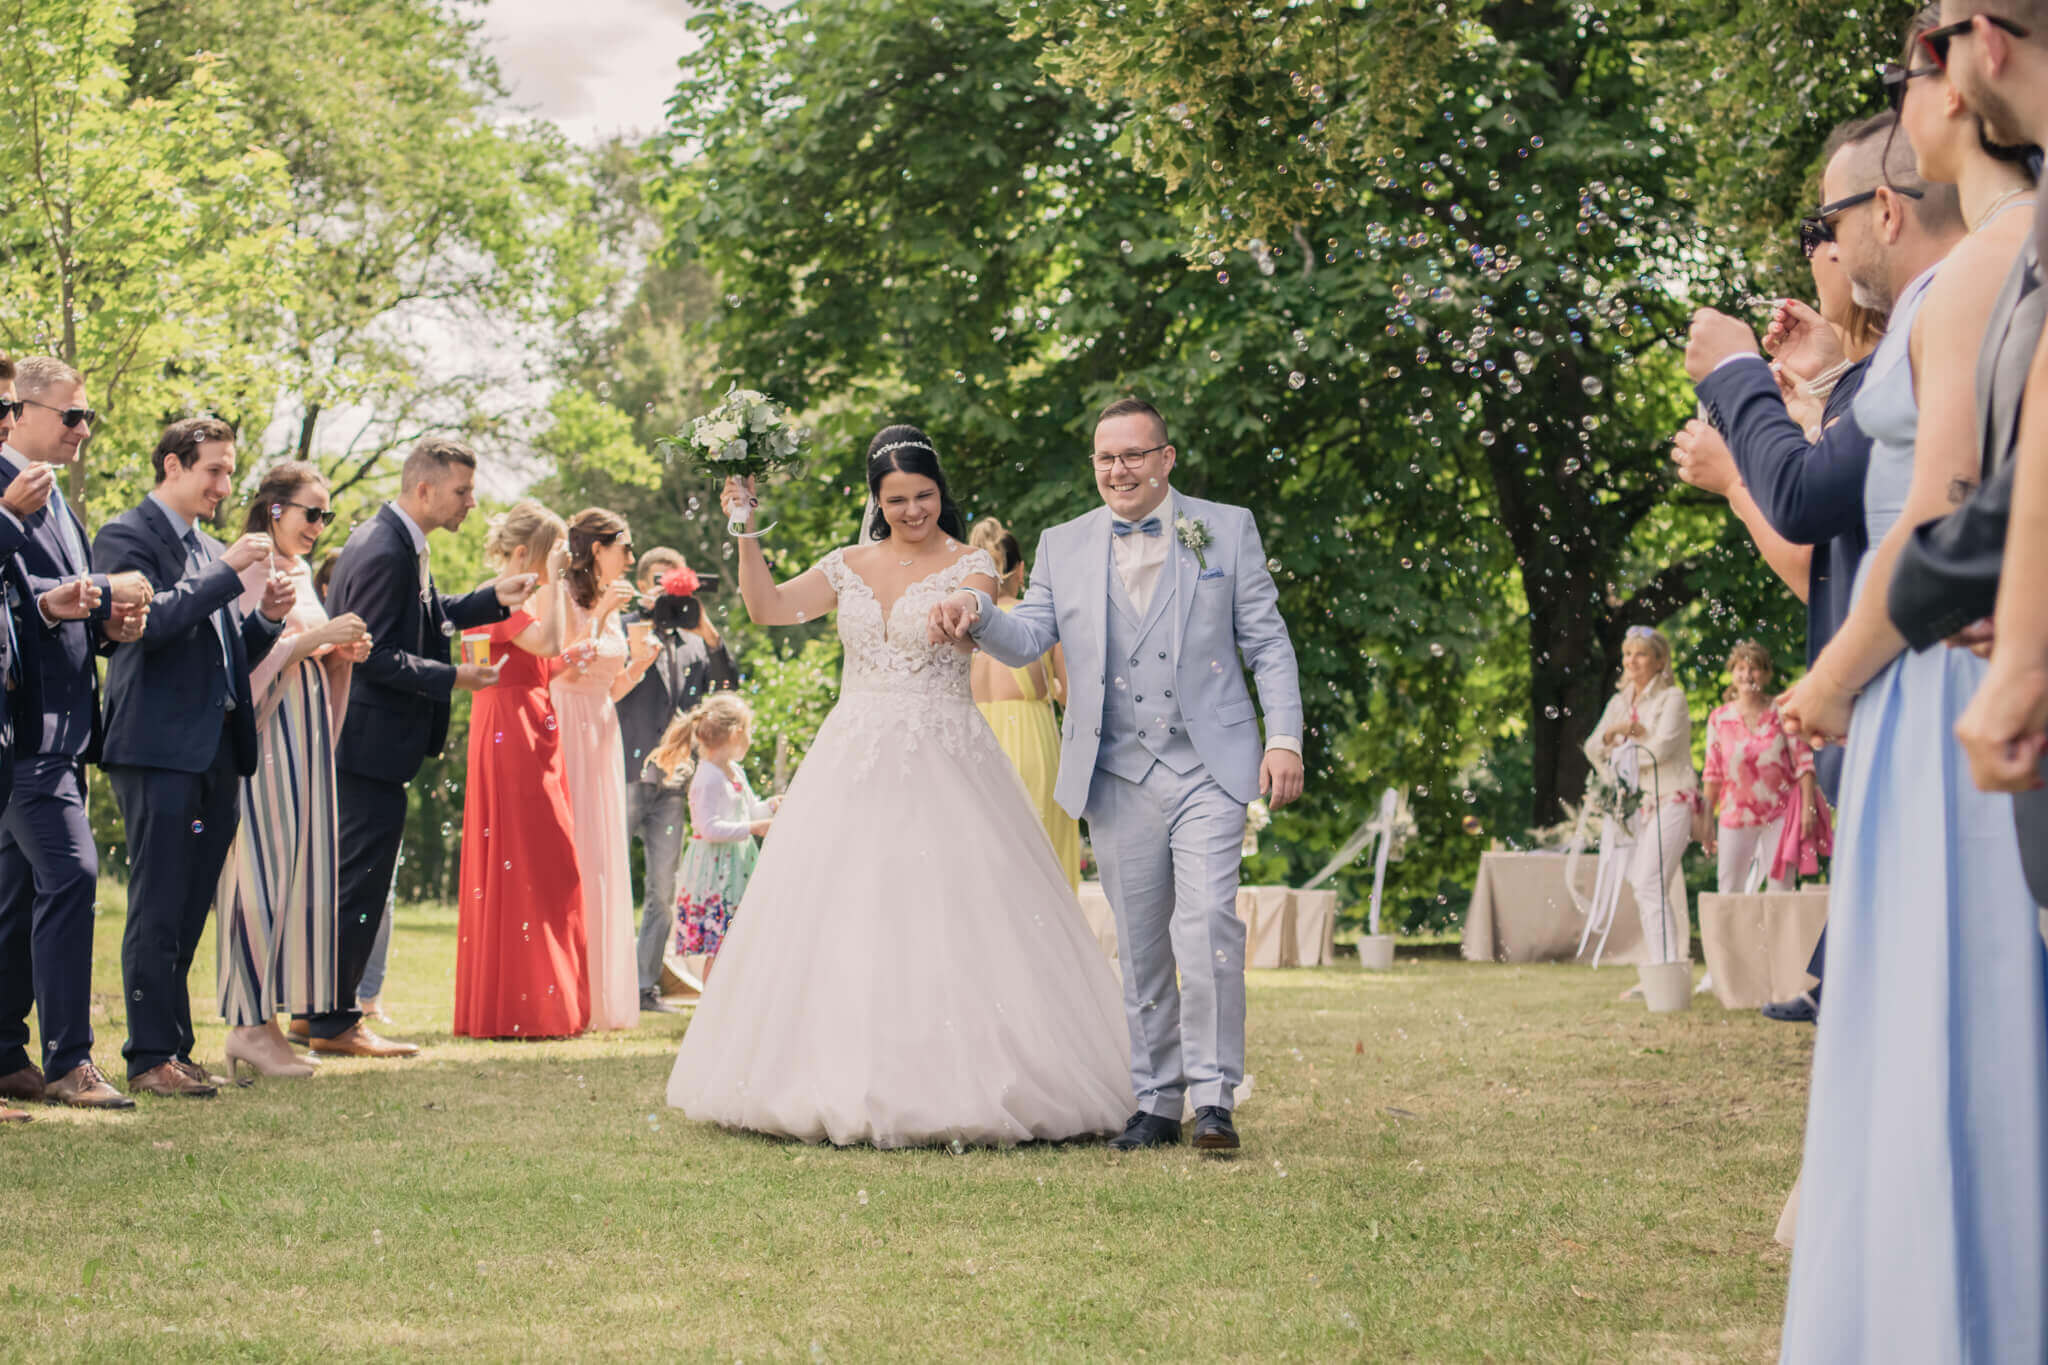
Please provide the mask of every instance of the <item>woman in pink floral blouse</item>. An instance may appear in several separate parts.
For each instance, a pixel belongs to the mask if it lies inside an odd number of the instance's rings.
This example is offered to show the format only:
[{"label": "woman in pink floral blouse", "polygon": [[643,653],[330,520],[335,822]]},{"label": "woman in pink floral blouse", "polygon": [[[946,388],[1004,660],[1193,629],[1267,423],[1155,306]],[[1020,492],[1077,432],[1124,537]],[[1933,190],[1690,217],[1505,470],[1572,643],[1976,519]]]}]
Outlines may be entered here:
[{"label": "woman in pink floral blouse", "polygon": [[1811,753],[1807,746],[1787,737],[1769,691],[1774,669],[1769,651],[1752,639],[1737,644],[1727,660],[1731,682],[1723,705],[1710,712],[1704,778],[1705,849],[1718,855],[1718,889],[1725,894],[1754,894],[1767,880],[1773,890],[1793,890],[1800,871],[1800,854],[1821,838],[1822,812]]}]

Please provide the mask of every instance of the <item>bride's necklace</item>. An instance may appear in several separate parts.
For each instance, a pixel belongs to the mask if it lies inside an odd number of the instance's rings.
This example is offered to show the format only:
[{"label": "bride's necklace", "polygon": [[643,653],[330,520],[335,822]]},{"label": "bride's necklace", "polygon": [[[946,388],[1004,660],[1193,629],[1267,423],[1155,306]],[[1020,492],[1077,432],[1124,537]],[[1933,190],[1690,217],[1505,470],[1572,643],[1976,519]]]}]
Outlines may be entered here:
[{"label": "bride's necklace", "polygon": [[2021,195],[2032,192],[2033,186],[2015,186],[1992,200],[1981,215],[1971,232],[1980,230],[1991,222],[2004,207]]}]

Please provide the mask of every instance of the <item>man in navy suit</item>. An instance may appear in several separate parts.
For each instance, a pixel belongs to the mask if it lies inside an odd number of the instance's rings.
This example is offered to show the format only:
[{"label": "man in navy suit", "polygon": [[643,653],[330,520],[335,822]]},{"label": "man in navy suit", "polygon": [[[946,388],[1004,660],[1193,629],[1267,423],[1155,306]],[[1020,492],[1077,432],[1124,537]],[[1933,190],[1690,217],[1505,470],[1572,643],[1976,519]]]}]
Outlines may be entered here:
[{"label": "man in navy suit", "polygon": [[[232,491],[236,454],[233,430],[217,419],[199,416],[170,424],[152,455],[156,486],[140,505],[103,525],[94,542],[94,566],[109,573],[135,570],[156,590],[143,636],[110,652],[103,760],[125,823],[130,863],[128,915],[121,952],[129,1034],[124,1049],[131,1092],[204,1099],[216,1093],[216,1082],[192,1060],[194,1035],[186,981],[238,823],[240,778],[255,773],[260,751],[248,671],[270,651],[295,596],[289,581],[271,571],[270,537],[251,533],[225,548],[202,528]],[[259,611],[244,614],[245,575],[264,589]]]},{"label": "man in navy suit", "polygon": [[449,637],[462,629],[499,622],[534,591],[535,574],[509,575],[462,596],[439,593],[431,574],[428,540],[431,531],[456,529],[475,505],[476,456],[465,443],[450,437],[427,437],[415,445],[402,466],[400,496],[352,533],[332,579],[326,607],[336,616],[353,612],[364,622],[373,642],[369,659],[356,665],[336,757],[339,822],[340,934],[336,999],[351,1007],[294,1021],[293,1032],[321,1053],[375,1057],[412,1056],[418,1047],[380,1038],[366,1027],[353,1004],[383,916],[403,836],[408,785],[427,756],[440,753],[446,737],[452,691],[490,686],[499,676],[495,665],[451,664]]},{"label": "man in navy suit", "polygon": [[[13,711],[24,697],[16,626],[4,571],[27,538],[24,519],[41,510],[55,481],[48,466],[36,465],[9,481],[0,493],[0,686],[4,686],[4,697],[0,697],[0,817],[4,815],[11,794],[15,735]],[[6,444],[21,409],[14,387],[15,366],[10,358],[0,354],[0,448]],[[28,1121],[28,1112],[0,1104],[0,1122]]]},{"label": "man in navy suit", "polygon": [[[95,653],[102,643],[140,639],[153,589],[140,574],[92,574],[83,526],[53,482],[43,506],[22,520],[26,538],[4,571],[21,658],[15,714],[19,724],[15,789],[0,826],[0,1099],[42,1099],[86,1108],[130,1108],[134,1103],[106,1082],[91,1058],[90,988],[93,912],[98,864],[86,807],[86,766],[99,755],[101,726]],[[34,356],[17,364],[16,383],[23,409],[0,455],[0,482],[10,486],[35,464],[72,464],[95,419],[78,371],[55,359]],[[30,1006],[40,1015],[43,1066],[31,1065],[26,1050]]]}]

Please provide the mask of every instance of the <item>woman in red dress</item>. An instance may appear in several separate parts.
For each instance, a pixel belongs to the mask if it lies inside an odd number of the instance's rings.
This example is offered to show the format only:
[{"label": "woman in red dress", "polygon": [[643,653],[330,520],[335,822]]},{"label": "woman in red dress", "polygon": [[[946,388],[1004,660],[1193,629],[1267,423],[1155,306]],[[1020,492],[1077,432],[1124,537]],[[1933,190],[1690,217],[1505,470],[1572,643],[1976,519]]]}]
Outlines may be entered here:
[{"label": "woman in red dress", "polygon": [[455,1035],[485,1038],[565,1037],[584,1032],[590,1019],[583,898],[562,768],[558,725],[548,687],[552,662],[561,652],[566,600],[561,578],[567,559],[564,523],[544,507],[525,500],[491,521],[485,553],[502,573],[540,570],[542,586],[523,609],[489,629],[490,661],[501,669],[497,682],[474,693],[470,723],[454,1027]]}]

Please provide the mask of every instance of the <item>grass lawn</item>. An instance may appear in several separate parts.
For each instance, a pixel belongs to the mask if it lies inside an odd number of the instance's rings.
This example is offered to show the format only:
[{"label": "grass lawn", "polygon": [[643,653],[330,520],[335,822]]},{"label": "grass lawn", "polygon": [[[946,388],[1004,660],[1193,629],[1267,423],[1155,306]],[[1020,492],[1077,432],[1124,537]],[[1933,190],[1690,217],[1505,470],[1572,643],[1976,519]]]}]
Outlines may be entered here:
[{"label": "grass lawn", "polygon": [[[1257,1093],[1239,1115],[1247,1146],[1237,1161],[1114,1154],[1099,1146],[954,1153],[812,1149],[693,1126],[662,1107],[663,1087],[684,1019],[654,1016],[635,1033],[556,1044],[451,1041],[455,921],[444,908],[402,910],[386,1006],[428,1054],[414,1062],[328,1062],[310,1082],[263,1082],[208,1102],[144,1100],[135,1114],[94,1115],[45,1109],[0,1133],[9,1209],[0,1244],[0,1353],[9,1358],[395,1359],[462,1354],[486,1358],[961,1359],[1773,1360],[1788,1256],[1770,1236],[1796,1166],[1812,1032],[1704,1005],[1672,1018],[1615,1003],[1627,970],[1470,965],[1433,957],[1370,976],[1353,967],[1252,974],[1249,1036]],[[120,892],[111,887],[97,927],[98,1061],[118,1078]],[[210,938],[192,982],[203,1058],[220,1065]]]}]

